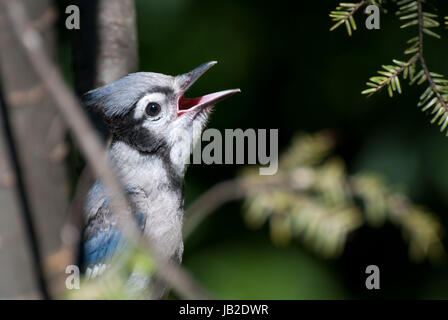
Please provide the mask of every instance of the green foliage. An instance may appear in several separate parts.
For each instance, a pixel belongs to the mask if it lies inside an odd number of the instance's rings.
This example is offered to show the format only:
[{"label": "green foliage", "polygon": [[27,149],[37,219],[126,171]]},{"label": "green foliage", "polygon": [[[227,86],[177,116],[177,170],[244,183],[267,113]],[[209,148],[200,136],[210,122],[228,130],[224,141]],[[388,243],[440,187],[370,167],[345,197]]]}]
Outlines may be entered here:
[{"label": "green foliage", "polygon": [[406,22],[401,26],[402,29],[414,26],[419,26],[423,32],[427,34],[436,38],[440,38],[440,35],[431,30],[431,28],[439,27],[440,23],[437,21],[438,15],[436,14],[423,11],[422,6],[423,1],[419,0],[402,0],[397,2],[399,8],[396,14],[399,18],[401,20]]},{"label": "green foliage", "polygon": [[[405,80],[409,80],[410,84],[426,85],[426,89],[420,97],[418,104],[422,111],[426,112],[432,115],[431,123],[437,123],[443,133],[448,127],[448,80],[441,74],[435,72],[431,72],[426,62],[424,55],[424,34],[439,39],[442,37],[433,30],[440,27],[439,18],[437,14],[423,10],[425,0],[401,0],[395,2],[398,6],[396,14],[403,23],[401,29],[417,26],[417,36],[408,40],[409,48],[404,51],[405,55],[413,55],[406,62],[399,60],[393,60],[393,65],[383,65],[382,70],[378,71],[378,75],[371,77],[367,83],[368,88],[361,93],[371,95],[380,91],[381,89],[386,88],[391,98],[395,92],[402,93],[402,88],[399,77]],[[359,7],[366,4],[364,1],[357,3],[345,3],[344,6],[352,9],[350,17],[346,15],[347,21],[351,21],[354,11],[359,9]],[[342,16],[341,10],[338,16]],[[337,27],[336,25],[331,29],[333,30]],[[351,35],[351,29],[347,31]],[[444,21],[447,26],[448,21]],[[336,15],[332,12],[332,16]]]},{"label": "green foliage", "polygon": [[268,221],[274,243],[281,245],[288,244],[294,237],[302,239],[306,245],[325,257],[336,257],[343,251],[348,235],[364,225],[379,227],[388,221],[400,228],[409,245],[410,258],[414,261],[420,261],[426,258],[436,259],[445,255],[441,241],[442,227],[437,218],[426,209],[414,204],[408,197],[388,185],[383,178],[374,173],[349,175],[345,169],[344,162],[339,158],[331,154],[334,144],[332,136],[326,132],[314,135],[301,135],[296,138],[291,147],[281,158],[279,174],[268,178],[258,176],[258,171],[249,170],[244,177],[250,183],[262,179],[263,181],[247,199],[245,205],[245,219],[251,227],[258,228]]},{"label": "green foliage", "polygon": [[135,291],[129,283],[134,280],[142,282],[143,278],[150,277],[155,273],[156,267],[155,261],[148,254],[147,250],[141,247],[133,247],[128,245],[127,249],[118,257],[111,262],[101,276],[91,279],[82,278],[80,286],[80,290],[72,290],[67,292],[64,299],[89,300],[125,300],[142,299],[141,292]]},{"label": "green foliage", "polygon": [[416,55],[412,59],[407,62],[397,60],[393,60],[394,65],[382,65],[383,70],[378,71],[378,75],[370,78],[366,85],[370,88],[363,91],[362,94],[372,94],[377,92],[383,88],[383,87],[387,87],[388,92],[391,97],[393,96],[394,92],[402,93],[401,84],[400,85],[399,75],[402,74],[404,79],[408,77],[410,78],[411,82],[415,81],[415,70]]},{"label": "green foliage", "polygon": [[359,10],[365,6],[372,4],[379,6],[381,6],[386,0],[367,0],[354,3],[341,3],[337,6],[335,10],[331,11],[330,16],[335,23],[330,29],[331,32],[336,29],[340,26],[344,24],[346,26],[347,32],[351,37],[352,33],[352,30],[357,30],[357,26],[355,21],[354,16]]}]

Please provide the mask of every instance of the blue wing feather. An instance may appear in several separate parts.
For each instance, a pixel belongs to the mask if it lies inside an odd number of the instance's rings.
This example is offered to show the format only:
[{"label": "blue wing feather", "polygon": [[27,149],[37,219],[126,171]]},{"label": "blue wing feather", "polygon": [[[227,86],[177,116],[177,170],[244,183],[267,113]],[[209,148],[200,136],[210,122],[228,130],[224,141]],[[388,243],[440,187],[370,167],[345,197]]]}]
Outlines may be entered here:
[{"label": "blue wing feather", "polygon": [[[100,265],[107,264],[115,255],[120,253],[126,246],[126,242],[120,229],[115,224],[109,209],[109,201],[107,198],[97,211],[87,222],[84,235],[84,254],[83,258],[84,264],[87,268],[92,268],[96,265]],[[146,223],[146,215],[145,213],[135,209],[134,214],[138,226],[143,230]],[[126,192],[131,196],[141,196],[141,192],[131,189]]]},{"label": "blue wing feather", "polygon": [[107,230],[101,231],[96,234],[91,238],[84,243],[85,248],[84,257],[85,264],[88,266],[107,263],[112,257],[113,259],[114,254],[122,250],[125,245],[123,238],[119,229],[115,227],[112,227]]}]

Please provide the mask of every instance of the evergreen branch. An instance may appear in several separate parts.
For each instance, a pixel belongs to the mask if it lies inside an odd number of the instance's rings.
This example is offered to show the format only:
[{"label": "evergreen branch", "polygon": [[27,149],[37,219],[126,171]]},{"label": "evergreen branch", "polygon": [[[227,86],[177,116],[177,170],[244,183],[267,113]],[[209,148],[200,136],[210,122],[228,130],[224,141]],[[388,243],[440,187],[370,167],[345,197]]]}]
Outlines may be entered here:
[{"label": "evergreen branch", "polygon": [[[436,14],[424,11],[423,6],[424,0],[402,0],[397,2],[399,8],[396,13],[400,20],[404,22],[401,26],[402,29],[414,26],[417,26],[418,33],[417,36],[409,40],[410,47],[405,50],[405,54],[413,54],[412,58],[406,62],[395,60],[393,65],[383,65],[382,70],[378,71],[378,75],[371,77],[367,83],[368,88],[361,93],[371,95],[387,86],[389,96],[393,96],[394,92],[402,93],[399,77],[402,74],[404,79],[409,78],[410,85],[416,83],[419,85],[428,82],[428,87],[420,97],[418,105],[423,111],[432,110],[433,117],[431,123],[438,122],[442,132],[448,128],[448,80],[444,78],[442,74],[431,72],[426,62],[424,54],[424,36],[427,35],[437,38],[441,36],[431,29],[441,26],[437,20],[438,16]],[[421,69],[417,72],[416,62],[419,62]]]},{"label": "evergreen branch", "polygon": [[[257,170],[249,169],[240,178],[251,184],[258,183],[258,187],[249,189],[254,191],[247,193],[244,207],[246,222],[255,229],[269,223],[273,243],[280,245],[289,244],[295,237],[301,240],[309,247],[325,257],[336,257],[342,253],[349,235],[363,226],[381,227],[387,220],[402,230],[409,245],[409,256],[414,261],[421,261],[426,258],[434,260],[445,256],[442,240],[443,228],[438,218],[427,210],[413,203],[405,194],[398,192],[387,184],[379,175],[360,173],[351,175],[347,172],[343,160],[332,155],[335,141],[325,132],[312,135],[301,135],[296,138],[289,149],[281,156],[278,175],[267,178],[259,176]],[[303,153],[311,153],[312,163],[302,157]]]},{"label": "evergreen branch", "polygon": [[[340,3],[338,7],[334,10],[330,12],[330,16],[335,23],[330,29],[330,31],[337,29],[341,25],[345,24],[347,31],[350,37],[353,34],[352,30],[357,30],[357,26],[354,17],[355,14],[363,7],[370,4],[381,6],[387,0],[364,0],[359,2],[353,3]],[[384,9],[383,10],[384,12],[388,12]]]},{"label": "evergreen branch", "polygon": [[[417,0],[418,19],[419,21],[418,25],[419,39],[419,59],[425,75],[421,77],[426,79],[430,85],[420,98],[419,107],[422,107],[422,111],[425,111],[432,107],[433,109],[432,114],[436,114],[431,121],[432,124],[439,119],[438,123],[442,132],[448,127],[448,80],[444,79],[442,75],[430,72],[425,60],[424,53],[424,33],[432,35],[428,30],[428,18],[423,11],[423,5],[422,7],[423,0]],[[429,25],[434,25],[431,21]]]},{"label": "evergreen branch", "polygon": [[330,32],[336,29],[343,24],[345,24],[347,31],[350,37],[352,34],[352,29],[357,31],[357,26],[354,18],[354,14],[368,2],[364,0],[357,3],[340,3],[338,7],[328,15],[332,18],[332,21],[337,22],[330,28]]},{"label": "evergreen branch", "polygon": [[238,178],[222,182],[213,187],[192,204],[187,211],[186,230],[190,230],[223,204],[234,200],[245,199],[244,210],[244,218],[250,227],[259,228],[266,224],[270,226],[272,241],[279,245],[284,245],[295,239],[300,239],[308,246],[325,257],[336,257],[342,253],[349,235],[363,226],[381,227],[388,220],[402,230],[409,245],[409,256],[414,261],[420,261],[426,258],[436,260],[445,256],[445,250],[442,242],[443,226],[435,215],[415,204],[405,195],[396,191],[375,174],[349,174],[346,170],[343,160],[333,156],[336,143],[335,136],[330,132],[324,131],[312,135],[300,134],[294,138],[290,147],[282,154],[279,164],[279,172],[272,176],[259,176],[258,169],[246,168]]},{"label": "evergreen branch", "polygon": [[404,62],[397,60],[392,60],[396,65],[383,65],[383,70],[378,71],[378,75],[370,78],[366,85],[371,87],[363,91],[362,90],[362,94],[367,94],[371,95],[379,91],[383,88],[387,86],[389,95],[392,97],[394,92],[396,91],[401,94],[402,91],[400,82],[399,77],[400,74],[404,73],[404,80],[409,76],[411,80],[414,79],[415,68],[415,64],[419,59],[418,55],[414,55],[408,62]]}]

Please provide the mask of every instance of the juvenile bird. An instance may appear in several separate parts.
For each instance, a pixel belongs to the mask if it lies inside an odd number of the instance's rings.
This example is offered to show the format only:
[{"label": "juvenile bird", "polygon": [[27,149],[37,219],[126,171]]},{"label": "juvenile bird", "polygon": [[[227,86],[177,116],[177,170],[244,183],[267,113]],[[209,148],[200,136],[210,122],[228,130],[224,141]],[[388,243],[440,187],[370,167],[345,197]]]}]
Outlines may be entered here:
[{"label": "juvenile bird", "polygon": [[[88,92],[84,96],[85,105],[101,113],[111,133],[112,137],[109,153],[110,159],[122,183],[133,210],[133,216],[142,233],[149,238],[159,254],[178,262],[182,260],[183,246],[182,233],[183,211],[183,183],[188,158],[195,143],[199,141],[200,135],[194,133],[195,128],[202,131],[206,124],[210,111],[215,104],[239,91],[238,89],[222,91],[197,98],[187,98],[183,95],[195,82],[203,74],[217,62],[208,62],[185,74],[175,76],[146,72],[133,73],[110,84]],[[101,182],[97,181],[89,191],[85,211],[85,221],[83,251],[83,263],[86,268],[87,277],[96,277],[106,269],[111,260],[126,248],[126,242],[109,208],[110,199]],[[155,281],[137,277],[133,282],[135,286],[148,287]],[[164,290],[156,292],[150,290],[150,298],[160,298]]]}]

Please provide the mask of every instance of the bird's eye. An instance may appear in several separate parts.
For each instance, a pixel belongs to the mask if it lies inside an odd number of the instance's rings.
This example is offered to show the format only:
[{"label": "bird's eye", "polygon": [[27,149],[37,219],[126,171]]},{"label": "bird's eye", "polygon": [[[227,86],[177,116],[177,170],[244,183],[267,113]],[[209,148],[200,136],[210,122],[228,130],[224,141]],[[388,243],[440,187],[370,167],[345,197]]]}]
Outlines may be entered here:
[{"label": "bird's eye", "polygon": [[152,102],[146,106],[146,114],[149,116],[154,117],[158,115],[160,113],[161,109],[160,105],[156,103]]}]

